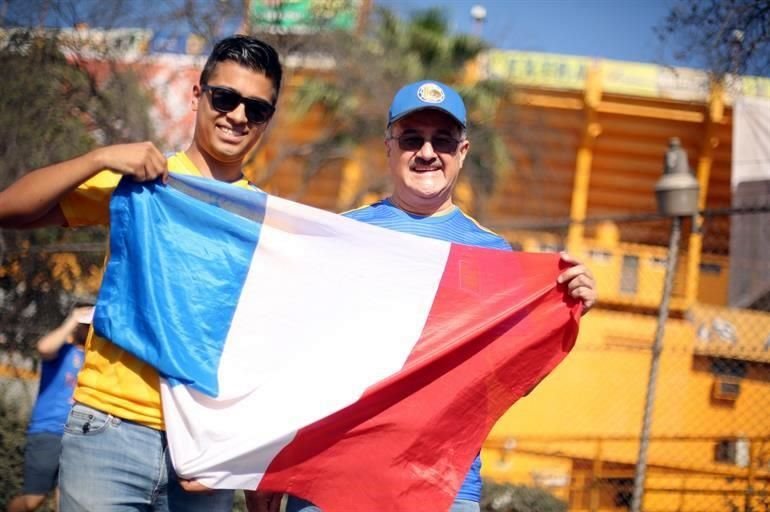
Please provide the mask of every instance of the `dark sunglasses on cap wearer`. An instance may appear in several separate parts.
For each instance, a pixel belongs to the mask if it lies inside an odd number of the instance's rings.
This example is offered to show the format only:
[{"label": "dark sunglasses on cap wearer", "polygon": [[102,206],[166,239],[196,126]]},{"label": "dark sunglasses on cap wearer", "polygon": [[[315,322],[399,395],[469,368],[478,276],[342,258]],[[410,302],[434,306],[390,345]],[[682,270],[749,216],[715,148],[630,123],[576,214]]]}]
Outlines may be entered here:
[{"label": "dark sunglasses on cap wearer", "polygon": [[[401,151],[418,151],[425,145],[426,138],[417,134],[403,134],[397,137],[389,137],[388,140],[396,140]],[[461,141],[445,135],[438,135],[433,137],[429,141],[434,151],[441,153],[445,153],[454,154],[456,151]]]},{"label": "dark sunglasses on cap wearer", "polygon": [[244,104],[247,119],[250,123],[257,124],[263,124],[270,120],[275,111],[275,107],[267,101],[261,99],[247,98],[242,96],[237,92],[229,88],[207,85],[201,85],[202,92],[209,92],[211,97],[211,104],[214,109],[222,113],[229,113],[236,109],[240,104]]}]

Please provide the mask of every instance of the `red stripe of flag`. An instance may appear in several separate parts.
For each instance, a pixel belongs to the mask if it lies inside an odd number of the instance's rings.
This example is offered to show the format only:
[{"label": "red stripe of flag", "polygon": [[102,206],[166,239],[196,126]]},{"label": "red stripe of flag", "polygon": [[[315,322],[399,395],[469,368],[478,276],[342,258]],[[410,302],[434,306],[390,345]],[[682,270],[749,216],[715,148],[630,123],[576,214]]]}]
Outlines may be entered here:
[{"label": "red stripe of flag", "polygon": [[267,491],[286,491],[314,502],[326,512],[376,511],[411,512],[418,510],[448,510],[476,454],[497,419],[519,398],[528,392],[566,356],[577,336],[580,305],[566,300],[562,289],[556,287],[556,277],[562,270],[557,255],[514,253],[453,245],[439,288],[421,336],[402,370],[370,388],[356,403],[304,429],[274,458],[258,488]]}]

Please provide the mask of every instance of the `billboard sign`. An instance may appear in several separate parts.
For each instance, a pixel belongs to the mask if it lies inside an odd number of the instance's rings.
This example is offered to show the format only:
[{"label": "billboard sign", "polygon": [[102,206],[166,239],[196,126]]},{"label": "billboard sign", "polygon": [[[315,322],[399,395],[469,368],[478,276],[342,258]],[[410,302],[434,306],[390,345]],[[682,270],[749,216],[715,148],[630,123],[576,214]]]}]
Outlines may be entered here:
[{"label": "billboard sign", "polygon": [[361,5],[361,0],[251,0],[249,10],[249,17],[252,31],[257,32],[302,34],[328,30],[335,30],[352,31],[356,26],[358,15]]}]

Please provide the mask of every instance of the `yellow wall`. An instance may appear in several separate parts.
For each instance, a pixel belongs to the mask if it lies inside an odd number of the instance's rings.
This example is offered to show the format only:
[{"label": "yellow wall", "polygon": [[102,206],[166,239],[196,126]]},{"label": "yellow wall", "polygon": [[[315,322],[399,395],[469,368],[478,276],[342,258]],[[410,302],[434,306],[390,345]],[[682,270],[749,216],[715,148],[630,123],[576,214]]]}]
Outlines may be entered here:
[{"label": "yellow wall", "polygon": [[[550,484],[562,480],[561,485],[545,486],[558,496],[566,496],[572,484],[572,500],[577,504],[590,489],[580,490],[579,475],[572,473],[572,460],[588,460],[592,466],[611,463],[625,469],[614,472],[615,477],[633,478],[650,362],[650,347],[655,333],[656,317],[648,314],[609,311],[597,309],[583,319],[578,343],[566,360],[529,395],[520,400],[495,426],[483,452],[485,476],[496,480],[536,485],[543,475],[551,475]],[[741,391],[736,401],[718,401],[711,396],[714,379],[708,357],[694,355],[695,326],[687,320],[675,319],[667,323],[654,408],[648,464],[656,468],[668,468],[669,473],[677,472],[677,478],[657,475],[662,469],[651,469],[648,487],[669,489],[686,485],[714,490],[724,487],[725,478],[730,474],[745,486],[746,470],[714,461],[714,446],[717,439],[735,436],[758,437],[767,436],[770,422],[770,368],[766,365],[753,365],[741,384]],[[682,504],[681,494],[650,492],[656,510],[701,510],[697,507],[676,509],[674,503]],[[703,505],[708,493],[686,493],[685,503],[696,502]],[[599,468],[599,475],[605,478],[613,473]],[[718,477],[705,477],[704,471],[722,475]],[[583,482],[590,484],[590,477],[583,476]],[[766,479],[770,476],[766,470],[760,474]]]}]

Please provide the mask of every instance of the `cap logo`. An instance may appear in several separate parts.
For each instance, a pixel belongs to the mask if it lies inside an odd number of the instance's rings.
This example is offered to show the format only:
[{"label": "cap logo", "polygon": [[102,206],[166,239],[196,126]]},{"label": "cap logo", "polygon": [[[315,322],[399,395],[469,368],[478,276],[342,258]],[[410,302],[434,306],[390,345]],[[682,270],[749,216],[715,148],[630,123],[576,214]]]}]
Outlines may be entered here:
[{"label": "cap logo", "polygon": [[445,99],[445,94],[442,88],[434,83],[426,83],[419,87],[417,94],[418,98],[423,102],[427,103],[436,104],[442,103]]}]

